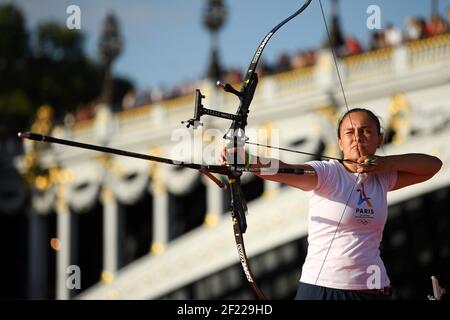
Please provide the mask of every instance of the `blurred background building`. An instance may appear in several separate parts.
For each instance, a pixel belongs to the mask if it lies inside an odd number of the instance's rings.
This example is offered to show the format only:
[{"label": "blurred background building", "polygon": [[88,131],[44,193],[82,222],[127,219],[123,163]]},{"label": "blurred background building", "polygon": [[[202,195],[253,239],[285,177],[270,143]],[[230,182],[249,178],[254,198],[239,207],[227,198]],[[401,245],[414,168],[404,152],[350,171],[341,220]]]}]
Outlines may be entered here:
[{"label": "blurred background building", "polygon": [[[219,78],[240,87],[243,71],[226,67],[220,60],[217,33],[229,14],[225,1],[205,1],[204,24],[212,34],[210,61],[205,61],[205,77],[167,90],[140,90],[129,80],[114,76],[113,64],[124,48],[119,21],[113,12],[104,17],[98,46],[100,59],[94,62],[83,52],[82,35],[56,23],[42,23],[33,35],[26,29],[25,16],[14,4],[0,4],[0,151],[0,219],[2,254],[0,298],[60,299],[250,299],[254,296],[241,270],[232,234],[228,196],[196,171],[61,146],[17,140],[17,130],[27,130],[73,140],[188,161],[214,163],[216,159],[210,148],[211,143],[220,149],[222,134],[229,124],[215,119],[206,119],[203,131],[187,131],[179,122],[192,116],[194,101],[193,91],[198,87],[206,97],[204,105],[234,114],[237,106],[236,98],[217,91],[212,80]],[[450,178],[449,166],[450,102],[450,33],[448,16],[435,10],[430,18],[410,18],[404,31],[391,26],[376,31],[366,48],[354,37],[341,30],[337,0],[333,2],[333,9],[329,15],[332,41],[320,48],[302,48],[294,55],[281,51],[277,62],[259,64],[260,83],[251,107],[248,134],[252,140],[330,156],[340,156],[335,140],[336,123],[345,106],[336,75],[330,46],[338,53],[338,63],[350,107],[368,107],[383,119],[386,140],[381,154],[421,152],[437,155],[444,163],[442,171],[430,181],[391,193],[389,197],[389,215],[381,251],[395,289],[395,298],[424,300],[431,291],[430,276],[435,274],[448,288],[450,264],[449,222],[448,210]],[[248,175],[243,175],[243,190],[249,204],[248,229],[245,238],[251,266],[263,290],[271,299],[293,299],[307,247],[306,237],[308,197],[306,193]],[[81,269],[81,289],[67,288],[68,267],[74,265]],[[314,158],[302,155],[274,154],[287,162],[304,162]],[[253,149],[262,154],[270,151]]]}]

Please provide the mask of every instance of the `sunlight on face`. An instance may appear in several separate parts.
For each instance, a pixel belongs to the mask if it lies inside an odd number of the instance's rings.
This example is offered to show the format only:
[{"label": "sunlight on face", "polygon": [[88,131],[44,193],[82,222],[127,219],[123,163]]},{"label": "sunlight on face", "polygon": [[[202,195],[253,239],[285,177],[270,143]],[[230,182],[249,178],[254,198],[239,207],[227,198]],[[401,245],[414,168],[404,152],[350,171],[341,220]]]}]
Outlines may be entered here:
[{"label": "sunlight on face", "polygon": [[382,135],[378,134],[377,125],[371,117],[365,112],[354,112],[347,115],[343,121],[340,130],[340,137],[338,140],[339,147],[344,154],[344,158],[356,160],[361,156],[375,154],[376,150],[382,143]]}]

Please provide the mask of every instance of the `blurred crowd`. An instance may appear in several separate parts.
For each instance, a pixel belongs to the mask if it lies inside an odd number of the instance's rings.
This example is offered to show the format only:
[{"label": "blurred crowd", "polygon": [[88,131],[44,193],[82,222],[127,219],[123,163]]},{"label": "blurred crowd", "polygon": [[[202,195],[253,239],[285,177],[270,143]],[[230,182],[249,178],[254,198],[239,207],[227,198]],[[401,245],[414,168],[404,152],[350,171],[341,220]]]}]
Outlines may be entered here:
[{"label": "blurred crowd", "polygon": [[[445,18],[439,15],[434,15],[427,19],[420,17],[406,17],[404,29],[400,29],[389,23],[383,28],[372,33],[370,38],[363,43],[351,34],[344,35],[338,30],[334,30],[333,46],[336,53],[340,58],[389,47],[394,47],[404,43],[444,34],[450,32],[450,9],[448,7]],[[115,109],[125,110],[159,101],[193,94],[198,86],[201,79],[191,81],[186,81],[172,88],[157,87],[150,89],[129,90],[123,97],[121,106]],[[281,52],[273,64],[261,59],[257,71],[260,77],[312,66],[317,62],[319,50],[315,49],[299,50],[292,54]],[[236,84],[243,81],[243,70],[234,67],[222,70],[222,79],[225,83]],[[75,122],[92,118],[95,114],[95,101],[88,105],[79,106],[74,114]]]}]

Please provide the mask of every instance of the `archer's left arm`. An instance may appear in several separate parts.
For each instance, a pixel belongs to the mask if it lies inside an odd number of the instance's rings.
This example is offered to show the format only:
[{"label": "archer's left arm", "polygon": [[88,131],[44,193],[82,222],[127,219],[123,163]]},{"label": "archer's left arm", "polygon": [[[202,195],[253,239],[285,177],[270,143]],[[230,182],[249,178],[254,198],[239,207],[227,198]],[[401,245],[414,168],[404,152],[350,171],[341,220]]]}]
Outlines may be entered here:
[{"label": "archer's left arm", "polygon": [[[393,171],[397,171],[398,175],[396,184],[393,189],[394,190],[402,188],[411,185],[426,181],[435,175],[440,169],[442,165],[442,161],[437,157],[425,154],[401,154],[403,155],[379,156],[371,156],[375,158],[375,166],[361,165],[361,170],[370,173]],[[358,161],[364,162],[366,157],[361,157]]]}]

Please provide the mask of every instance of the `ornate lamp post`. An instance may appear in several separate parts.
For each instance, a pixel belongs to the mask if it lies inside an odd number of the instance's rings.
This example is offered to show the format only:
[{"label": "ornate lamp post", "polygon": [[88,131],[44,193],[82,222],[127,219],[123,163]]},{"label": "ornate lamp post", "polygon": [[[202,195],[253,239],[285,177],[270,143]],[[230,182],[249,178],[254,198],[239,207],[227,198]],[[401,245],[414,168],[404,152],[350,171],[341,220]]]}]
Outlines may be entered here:
[{"label": "ornate lamp post", "polygon": [[207,0],[207,4],[204,11],[203,16],[203,21],[204,25],[208,30],[211,34],[211,47],[210,60],[207,72],[207,77],[213,80],[217,80],[221,79],[222,72],[219,60],[218,53],[217,33],[222,26],[226,19],[227,12],[222,0]]},{"label": "ornate lamp post", "polygon": [[432,0],[431,3],[431,14],[432,18],[433,16],[437,16],[439,13],[439,0]]},{"label": "ornate lamp post", "polygon": [[336,52],[339,57],[340,53],[341,48],[345,43],[344,37],[342,32],[341,29],[339,18],[338,7],[339,5],[338,0],[332,0],[331,9],[331,21],[330,40],[330,44]]},{"label": "ornate lamp post", "polygon": [[104,75],[102,91],[101,96],[101,102],[107,103],[107,104],[111,102],[113,88],[113,84],[111,72],[111,68],[114,61],[120,54],[122,50],[123,45],[122,40],[119,34],[118,27],[118,23],[116,17],[112,14],[108,14],[104,21],[102,34],[99,40],[98,47],[100,54],[104,71]]}]

